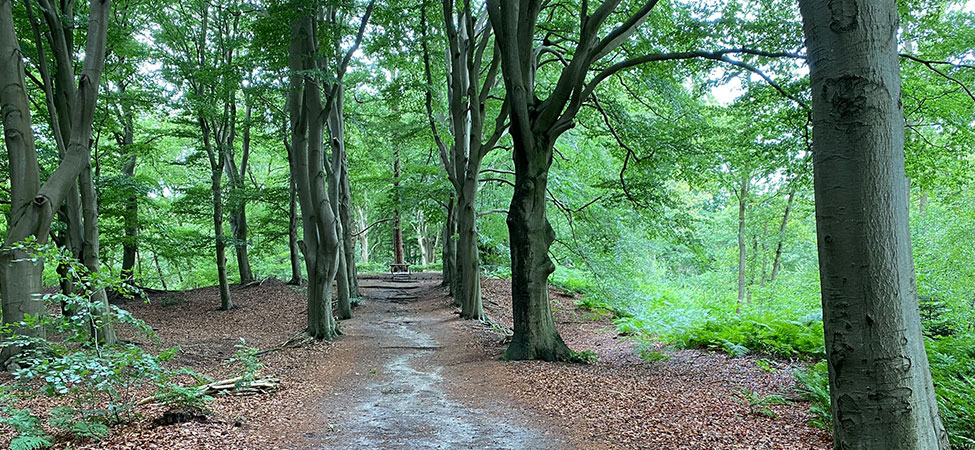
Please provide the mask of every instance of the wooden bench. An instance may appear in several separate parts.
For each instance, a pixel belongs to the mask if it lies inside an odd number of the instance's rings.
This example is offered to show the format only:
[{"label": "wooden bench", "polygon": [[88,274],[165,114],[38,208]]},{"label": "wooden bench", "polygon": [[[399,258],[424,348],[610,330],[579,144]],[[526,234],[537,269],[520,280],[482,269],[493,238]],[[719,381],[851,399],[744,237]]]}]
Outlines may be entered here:
[{"label": "wooden bench", "polygon": [[390,270],[391,274],[402,273],[410,274],[410,264],[390,264]]}]

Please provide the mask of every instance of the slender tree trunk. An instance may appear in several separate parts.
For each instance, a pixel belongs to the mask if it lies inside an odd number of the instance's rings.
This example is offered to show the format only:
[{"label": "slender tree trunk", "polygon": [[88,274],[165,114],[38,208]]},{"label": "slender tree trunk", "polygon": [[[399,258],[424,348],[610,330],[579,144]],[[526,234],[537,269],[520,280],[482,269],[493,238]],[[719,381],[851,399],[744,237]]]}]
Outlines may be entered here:
[{"label": "slender tree trunk", "polygon": [[443,285],[447,287],[449,293],[454,299],[453,306],[460,306],[458,293],[459,289],[459,284],[457,268],[457,214],[456,197],[452,192],[448,201],[447,208],[447,218],[444,229],[443,248]]},{"label": "slender tree trunk", "polygon": [[289,193],[289,243],[290,261],[292,276],[288,283],[290,285],[301,285],[302,279],[301,255],[298,243],[298,236],[300,225],[300,220],[297,213],[296,187],[293,180],[289,175],[289,182],[290,186]]},{"label": "slender tree trunk", "polygon": [[781,268],[781,261],[788,223],[792,209],[796,190],[795,186],[792,186],[789,192],[785,209],[777,238],[777,243],[773,263],[772,271],[769,280],[770,282],[774,282]]},{"label": "slender tree trunk", "polygon": [[344,131],[343,133],[342,156],[340,163],[341,171],[339,175],[340,192],[339,205],[339,221],[342,225],[343,233],[340,237],[342,241],[345,260],[345,267],[349,284],[349,295],[353,298],[357,298],[362,297],[359,288],[355,258],[355,243],[356,239],[353,235],[353,227],[351,191],[351,186],[349,178],[348,161],[347,152],[344,141]]},{"label": "slender tree trunk", "polygon": [[[81,261],[91,273],[96,274],[100,272],[100,254],[98,219],[98,202],[90,163],[80,174],[80,186],[84,225],[84,237]],[[100,288],[91,293],[91,301],[94,307],[93,316],[98,318],[99,327],[91,326],[91,336],[93,340],[99,341],[107,345],[114,345],[117,341],[113,323],[108,314],[109,310],[109,302],[104,288]]]},{"label": "slender tree trunk", "polygon": [[[157,274],[159,277],[161,285],[164,291],[168,289],[165,277],[160,265],[157,252],[153,251],[153,259],[155,267],[157,270]],[[179,280],[182,282],[182,279]]]},{"label": "slender tree trunk", "polygon": [[345,232],[341,216],[341,205],[343,197],[342,175],[345,157],[344,150],[344,98],[342,85],[338,85],[334,91],[335,96],[330,103],[332,108],[328,111],[327,122],[327,128],[330,139],[331,157],[331,169],[328,175],[328,188],[330,203],[335,219],[335,227],[336,235],[340,240],[338,247],[338,266],[336,276],[337,302],[337,314],[339,319],[344,320],[352,318],[350,291],[350,273],[347,266],[348,262],[345,253]]},{"label": "slender tree trunk", "polygon": [[393,185],[394,207],[393,232],[393,242],[394,264],[405,264],[404,253],[404,245],[402,232],[401,213],[400,184],[400,172],[401,164],[399,148],[397,147],[394,152],[394,180]]},{"label": "slender tree trunk", "polygon": [[826,344],[834,424],[834,448],[841,449],[930,450],[950,448],[940,417],[921,330],[910,236],[904,153],[904,125],[897,46],[898,10],[894,0],[800,0],[808,51],[813,104],[813,154],[817,227]]},{"label": "slender tree trunk", "polygon": [[741,306],[745,303],[746,297],[746,277],[747,259],[745,238],[746,222],[746,207],[749,184],[750,184],[750,175],[746,174],[742,179],[737,195],[739,204],[738,211],[738,230],[737,234],[739,255],[738,262],[738,295],[736,307],[736,313],[741,313]]},{"label": "slender tree trunk", "polygon": [[239,169],[235,161],[233,149],[229,147],[224,153],[227,160],[224,165],[231,189],[233,200],[232,204],[233,208],[230,215],[230,223],[241,286],[255,280],[248,257],[248,229],[246,211],[246,198],[244,194],[246,174],[250,151],[251,139],[250,131],[251,127],[252,106],[247,104],[245,110],[245,119],[242,143],[242,159]]},{"label": "slender tree trunk", "polygon": [[358,236],[360,248],[360,260],[363,264],[370,262],[370,250],[368,238],[368,234],[366,227],[368,226],[365,211],[360,207],[356,207],[359,223],[359,232]]},{"label": "slender tree trunk", "polygon": [[221,193],[222,168],[217,168],[211,171],[211,189],[213,206],[212,215],[215,237],[215,243],[216,265],[218,273],[218,280],[221,303],[221,310],[229,310],[233,308],[233,305],[228,282],[226,263],[226,239],[223,228],[223,207]]},{"label": "slender tree trunk", "polygon": [[[125,204],[125,209],[123,221],[124,230],[124,234],[122,242],[123,246],[123,255],[121,271],[122,281],[129,284],[134,284],[134,270],[138,248],[139,219],[138,216],[138,200],[133,190],[130,185],[131,194],[126,197]],[[136,155],[133,154],[128,157],[122,168],[123,175],[133,182],[134,174],[136,163]],[[127,128],[125,134],[130,137],[125,138],[131,146],[130,132]]]}]

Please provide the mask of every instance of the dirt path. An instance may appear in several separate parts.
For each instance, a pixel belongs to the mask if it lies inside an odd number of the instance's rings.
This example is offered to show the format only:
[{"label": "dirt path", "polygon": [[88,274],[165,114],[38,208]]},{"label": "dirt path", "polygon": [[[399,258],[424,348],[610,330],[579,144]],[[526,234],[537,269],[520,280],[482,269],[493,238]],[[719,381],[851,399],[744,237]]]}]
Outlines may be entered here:
[{"label": "dirt path", "polygon": [[478,393],[482,380],[475,380],[463,367],[467,362],[483,358],[476,348],[462,344],[469,340],[460,328],[450,325],[461,321],[433,296],[440,279],[419,273],[406,282],[396,281],[387,276],[374,276],[362,279],[361,286],[365,300],[355,312],[355,318],[342,324],[345,335],[332,357],[351,362],[322,406],[322,433],[308,433],[308,448],[376,449],[491,448],[564,448],[551,424],[516,405],[498,399],[485,401]]}]

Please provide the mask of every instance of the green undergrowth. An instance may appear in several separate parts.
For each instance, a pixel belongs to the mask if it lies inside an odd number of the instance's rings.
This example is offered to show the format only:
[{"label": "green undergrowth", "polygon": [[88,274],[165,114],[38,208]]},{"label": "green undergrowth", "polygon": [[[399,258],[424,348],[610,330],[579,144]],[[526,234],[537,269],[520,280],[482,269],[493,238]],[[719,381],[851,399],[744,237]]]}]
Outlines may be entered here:
[{"label": "green undergrowth", "polygon": [[[751,303],[738,307],[734,291],[719,287],[722,280],[700,277],[682,282],[658,279],[638,284],[628,284],[612,277],[598,279],[586,272],[560,267],[552,277],[552,285],[582,297],[575,304],[601,317],[611,317],[618,333],[637,340],[637,350],[648,363],[664,360],[668,357],[657,349],[660,344],[677,348],[695,348],[721,352],[736,357],[756,355],[809,361],[807,367],[794,372],[801,399],[810,402],[811,425],[831,430],[830,400],[823,334],[823,325],[818,291],[810,280],[789,280],[764,290],[755,290]],[[928,354],[943,421],[955,448],[975,449],[975,331],[946,330],[927,320],[925,324]],[[754,397],[749,402],[762,410],[763,398]],[[801,286],[813,286],[804,291]]]}]

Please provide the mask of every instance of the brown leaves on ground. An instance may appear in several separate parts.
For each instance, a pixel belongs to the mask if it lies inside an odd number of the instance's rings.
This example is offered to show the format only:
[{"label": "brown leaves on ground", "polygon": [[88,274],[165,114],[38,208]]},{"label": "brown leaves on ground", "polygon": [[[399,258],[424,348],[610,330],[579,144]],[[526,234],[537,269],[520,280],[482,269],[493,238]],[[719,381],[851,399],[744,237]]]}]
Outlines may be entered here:
[{"label": "brown leaves on ground", "polygon": [[[332,343],[317,342],[305,347],[270,353],[260,358],[265,367],[262,374],[282,379],[280,388],[273,393],[244,396],[220,395],[207,405],[212,411],[205,421],[192,421],[174,425],[158,426],[153,422],[164,414],[165,408],[158,405],[138,407],[140,418],[130,423],[113,427],[108,438],[98,442],[72,442],[61,439],[54,448],[91,449],[263,449],[292,448],[295,440],[319,426],[314,420],[320,407],[319,401],[328,389],[336,366],[328,359]],[[216,379],[231,377],[235,368],[225,364],[234,354],[242,336],[248,346],[264,349],[280,346],[305,327],[305,293],[278,281],[270,281],[260,286],[246,288],[232,287],[232,294],[236,308],[229,311],[219,311],[219,293],[215,287],[176,292],[163,292],[152,294],[150,304],[134,300],[118,305],[154,328],[162,342],[158,348],[131,334],[120,332],[120,337],[139,341],[147,349],[181,347],[175,364]],[[29,401],[36,411],[43,411],[57,405],[54,399],[39,398]],[[8,429],[0,429],[0,446],[6,447],[12,437]],[[133,397],[137,399],[153,394],[148,388]],[[10,382],[10,374],[1,374],[0,383]]]},{"label": "brown leaves on ground", "polygon": [[[782,362],[772,362],[774,372],[759,368],[755,358],[733,358],[723,355],[690,350],[669,351],[661,347],[656,350],[671,357],[663,361],[645,362],[638,357],[632,341],[618,335],[610,321],[575,307],[573,298],[553,289],[550,294],[559,331],[568,345],[576,351],[591,350],[599,356],[599,362],[589,365],[537,362],[492,362],[484,375],[493,378],[493,384],[514,387],[500,392],[543,411],[577,433],[588,445],[613,448],[686,449],[824,449],[832,447],[829,434],[808,425],[807,403],[797,403],[770,407],[779,417],[774,418],[753,414],[740,393],[742,388],[763,395],[794,393],[794,383],[789,365]],[[482,285],[487,315],[504,326],[511,328],[510,281],[487,279]],[[497,344],[503,339],[500,333],[479,328],[476,339],[491,356],[500,356],[504,349]]]},{"label": "brown leaves on ground", "polygon": [[[775,373],[760,369],[753,358],[736,358],[696,351],[661,351],[671,358],[650,364],[639,359],[630,340],[616,334],[611,322],[574,307],[575,298],[553,290],[551,294],[558,326],[567,344],[577,351],[592,350],[600,359],[593,365],[535,362],[499,362],[505,332],[476,322],[457,319],[446,295],[435,289],[406,304],[440,316],[446,345],[437,350],[438,361],[445,361],[444,381],[454,399],[472,407],[490,411],[516,406],[522,413],[509,413],[553,439],[554,446],[573,448],[723,449],[829,449],[829,434],[807,426],[806,404],[771,406],[778,418],[754,415],[739,393],[742,388],[764,395],[791,392],[793,382],[787,363],[774,363]],[[265,375],[282,379],[279,391],[249,396],[220,396],[208,405],[212,411],[204,420],[165,426],[153,424],[165,410],[156,404],[139,408],[139,420],[112,428],[110,437],[100,442],[58,442],[57,448],[92,449],[259,449],[300,448],[309,442],[308,437],[329,432],[327,412],[336,392],[347,388],[357,362],[368,358],[372,367],[381,366],[380,355],[352,337],[273,352],[261,356]],[[177,364],[218,379],[229,377],[234,370],[223,363],[234,354],[240,336],[251,346],[266,350],[284,344],[305,326],[305,293],[280,282],[268,282],[261,286],[233,289],[235,310],[219,312],[219,294],[215,287],[153,294],[151,304],[132,301],[122,306],[157,329],[163,347],[181,346]],[[486,279],[483,283],[486,312],[499,325],[511,328],[510,281]],[[55,400],[41,398],[30,401],[37,411],[54,407]],[[11,430],[0,428],[0,446],[9,442]],[[10,375],[3,374],[0,383],[10,382]],[[139,398],[152,393],[147,391],[133,394]]]}]

